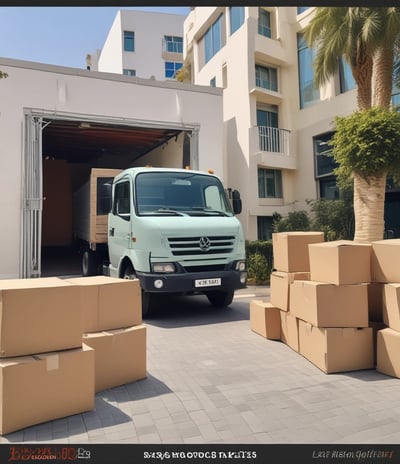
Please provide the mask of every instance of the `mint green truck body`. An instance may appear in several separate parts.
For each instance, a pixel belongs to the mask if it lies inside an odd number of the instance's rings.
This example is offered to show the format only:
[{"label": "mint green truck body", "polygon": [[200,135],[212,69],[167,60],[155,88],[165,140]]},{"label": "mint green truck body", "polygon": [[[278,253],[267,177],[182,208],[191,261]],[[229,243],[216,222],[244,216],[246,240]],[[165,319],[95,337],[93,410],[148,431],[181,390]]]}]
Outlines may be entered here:
[{"label": "mint green truck body", "polygon": [[143,315],[148,312],[152,295],[156,293],[176,293],[183,294],[204,293],[214,306],[225,306],[231,303],[235,290],[246,286],[245,242],[240,222],[235,216],[234,210],[240,213],[240,199],[230,200],[219,178],[213,174],[183,169],[151,168],[128,168],[114,178],[112,186],[112,204],[108,219],[108,264],[104,272],[114,277],[139,278],[142,290]]}]

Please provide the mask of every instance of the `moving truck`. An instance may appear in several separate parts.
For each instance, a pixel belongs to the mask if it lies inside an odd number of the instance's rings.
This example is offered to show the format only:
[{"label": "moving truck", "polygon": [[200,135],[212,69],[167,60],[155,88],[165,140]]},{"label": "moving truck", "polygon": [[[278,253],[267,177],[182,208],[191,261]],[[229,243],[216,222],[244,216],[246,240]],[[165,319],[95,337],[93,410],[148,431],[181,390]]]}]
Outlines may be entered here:
[{"label": "moving truck", "polygon": [[103,169],[92,169],[91,178],[75,195],[74,210],[78,211],[75,223],[75,235],[87,244],[83,256],[83,275],[92,275],[99,272],[115,277],[139,279],[142,290],[142,316],[149,315],[152,297],[155,293],[205,294],[213,306],[228,306],[232,301],[235,289],[246,287],[247,277],[245,257],[245,241],[239,220],[234,216],[242,211],[239,192],[235,191],[228,196],[219,178],[212,173],[183,169],[140,167],[118,171]]}]

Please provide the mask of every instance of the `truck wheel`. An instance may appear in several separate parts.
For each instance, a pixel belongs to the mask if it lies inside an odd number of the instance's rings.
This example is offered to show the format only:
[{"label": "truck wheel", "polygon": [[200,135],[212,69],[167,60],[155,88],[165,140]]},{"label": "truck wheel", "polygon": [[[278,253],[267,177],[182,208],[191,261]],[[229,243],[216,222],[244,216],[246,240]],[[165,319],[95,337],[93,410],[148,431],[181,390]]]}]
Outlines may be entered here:
[{"label": "truck wheel", "polygon": [[[151,315],[151,294],[142,290],[141,292],[142,308],[142,316],[143,318],[148,317]],[[132,280],[137,278],[133,268],[130,264],[129,266],[125,268],[123,275],[124,280],[125,279],[130,279]]]},{"label": "truck wheel", "polygon": [[228,306],[232,303],[234,295],[234,291],[232,290],[230,291],[217,291],[207,292],[206,295],[210,303],[214,306],[219,307],[223,307]]},{"label": "truck wheel", "polygon": [[97,274],[98,261],[98,257],[96,252],[89,249],[85,249],[83,252],[82,259],[82,272],[83,276],[87,277],[88,276],[93,276]]}]

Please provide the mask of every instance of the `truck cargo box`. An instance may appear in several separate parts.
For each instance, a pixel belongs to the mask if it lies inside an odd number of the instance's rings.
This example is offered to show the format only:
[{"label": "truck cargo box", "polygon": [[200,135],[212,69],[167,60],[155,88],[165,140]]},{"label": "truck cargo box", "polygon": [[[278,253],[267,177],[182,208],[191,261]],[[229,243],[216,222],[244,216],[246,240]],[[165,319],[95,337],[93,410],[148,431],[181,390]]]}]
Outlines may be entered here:
[{"label": "truck cargo box", "polygon": [[74,237],[85,241],[88,243],[107,243],[107,232],[108,208],[110,200],[107,196],[106,191],[103,187],[105,183],[112,183],[113,178],[122,171],[117,169],[92,168],[90,176],[87,182],[74,192],[73,197],[73,212],[74,210],[73,225]]}]

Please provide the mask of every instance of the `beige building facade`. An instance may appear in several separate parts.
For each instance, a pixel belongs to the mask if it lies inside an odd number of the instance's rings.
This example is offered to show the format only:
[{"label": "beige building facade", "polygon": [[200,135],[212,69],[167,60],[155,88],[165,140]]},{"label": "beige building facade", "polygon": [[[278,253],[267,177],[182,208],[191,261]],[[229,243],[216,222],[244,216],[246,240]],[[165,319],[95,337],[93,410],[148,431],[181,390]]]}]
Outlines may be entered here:
[{"label": "beige building facade", "polygon": [[184,22],[185,66],[189,67],[192,84],[223,87],[224,136],[226,143],[224,166],[229,184],[240,191],[243,199],[243,211],[239,217],[248,240],[267,239],[271,237],[273,216],[275,211],[285,217],[289,212],[309,209],[307,201],[321,197],[338,198],[338,192],[333,174],[333,161],[326,156],[327,142],[332,134],[334,116],[350,114],[356,107],[356,91],[348,68],[342,63],[336,76],[323,87],[316,89],[313,84],[312,60],[313,52],[307,47],[300,33],[313,15],[313,8],[283,7],[219,7],[194,7]]}]

